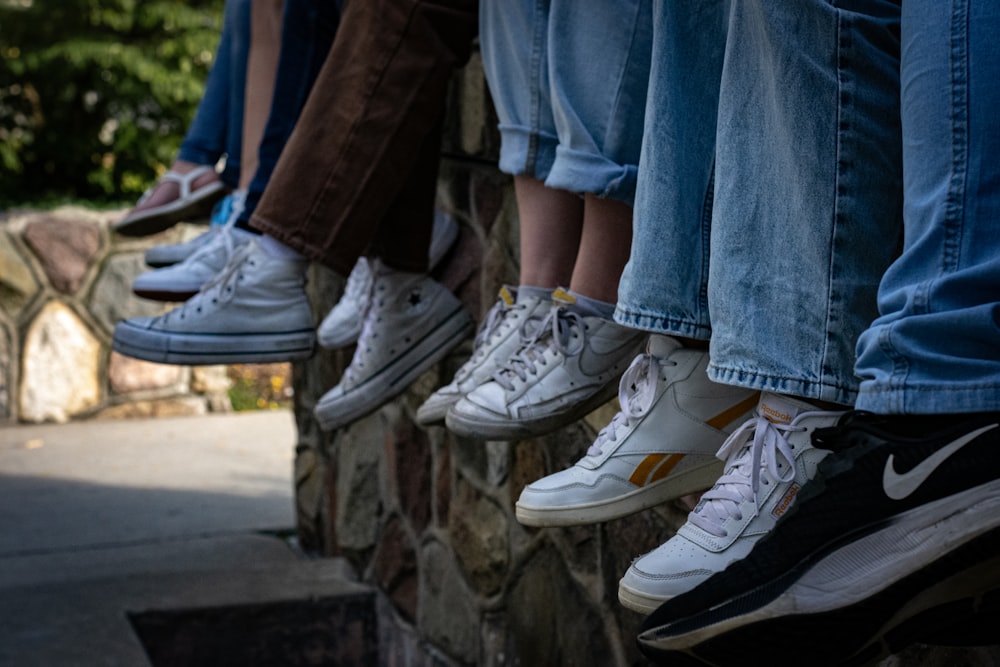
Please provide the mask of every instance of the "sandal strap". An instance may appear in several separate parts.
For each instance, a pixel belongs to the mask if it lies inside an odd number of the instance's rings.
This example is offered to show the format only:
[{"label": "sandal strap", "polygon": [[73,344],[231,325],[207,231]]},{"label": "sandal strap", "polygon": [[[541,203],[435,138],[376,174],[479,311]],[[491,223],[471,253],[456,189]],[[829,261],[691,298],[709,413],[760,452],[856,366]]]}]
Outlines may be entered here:
[{"label": "sandal strap", "polygon": [[167,182],[176,183],[180,189],[179,198],[183,199],[189,197],[192,191],[192,184],[201,176],[214,170],[214,167],[206,165],[200,165],[184,175],[171,169],[166,172],[151,186],[142,194],[137,203],[138,206],[145,202],[162,183]]}]

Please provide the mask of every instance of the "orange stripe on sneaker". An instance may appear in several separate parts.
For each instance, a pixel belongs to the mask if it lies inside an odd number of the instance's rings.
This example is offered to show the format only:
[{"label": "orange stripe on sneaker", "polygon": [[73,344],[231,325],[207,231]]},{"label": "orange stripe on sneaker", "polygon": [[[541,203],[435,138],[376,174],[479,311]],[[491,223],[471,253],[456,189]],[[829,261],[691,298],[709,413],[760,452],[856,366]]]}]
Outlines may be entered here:
[{"label": "orange stripe on sneaker", "polygon": [[757,403],[759,399],[759,392],[756,392],[748,398],[707,420],[705,423],[710,426],[717,429],[721,429],[754,407]]},{"label": "orange stripe on sneaker", "polygon": [[645,485],[650,474],[662,460],[669,456],[666,454],[650,454],[636,467],[629,479],[629,481],[635,485],[640,487]]},{"label": "orange stripe on sneaker", "polygon": [[684,457],[684,454],[671,454],[654,471],[650,477],[649,484],[661,480],[668,475]]}]

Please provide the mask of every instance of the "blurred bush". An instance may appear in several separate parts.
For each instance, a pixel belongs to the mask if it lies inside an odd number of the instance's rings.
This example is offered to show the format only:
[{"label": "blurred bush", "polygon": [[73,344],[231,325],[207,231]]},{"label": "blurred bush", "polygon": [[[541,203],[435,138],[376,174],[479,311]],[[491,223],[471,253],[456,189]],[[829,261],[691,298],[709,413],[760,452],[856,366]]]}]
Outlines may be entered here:
[{"label": "blurred bush", "polygon": [[170,164],[200,99],[220,33],[223,0],[0,0],[0,206],[70,199],[102,203],[131,202]]}]

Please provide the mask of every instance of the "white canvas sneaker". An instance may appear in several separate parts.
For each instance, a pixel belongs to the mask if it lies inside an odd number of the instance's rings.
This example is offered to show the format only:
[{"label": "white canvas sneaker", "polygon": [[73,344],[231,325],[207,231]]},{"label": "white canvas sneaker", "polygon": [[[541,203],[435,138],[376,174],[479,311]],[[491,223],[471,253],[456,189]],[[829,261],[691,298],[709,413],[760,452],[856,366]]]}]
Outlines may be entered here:
[{"label": "white canvas sneaker", "polygon": [[619,518],[712,486],[722,473],[722,464],[715,455],[727,437],[750,416],[759,396],[756,391],[714,383],[707,378],[708,352],[683,348],[675,338],[651,334],[647,352],[637,357],[622,377],[619,389],[620,411],[600,433],[583,458],[569,468],[546,477],[525,487],[516,504],[516,517],[522,524],[534,526],[561,526],[594,523]]},{"label": "white canvas sneaker", "polygon": [[113,349],[125,355],[154,362],[189,365],[280,362],[309,357],[313,350],[315,336],[311,309],[304,290],[306,261],[272,258],[262,251],[255,240],[237,250],[220,273],[184,304],[161,316],[133,318],[122,321],[115,328],[112,344]]},{"label": "white canvas sneaker", "polygon": [[834,425],[844,412],[819,411],[811,404],[788,397],[764,393],[761,397],[754,417],[746,422],[728,438],[717,455],[725,461],[725,471],[711,490],[707,491],[676,535],[656,549],[634,561],[619,583],[619,600],[626,608],[650,614],[665,601],[690,590],[734,561],[744,558],[760,538],[767,534],[792,505],[799,490],[814,475],[816,468],[829,451],[812,447],[811,434],[816,429]]},{"label": "white canvas sneaker", "polygon": [[443,422],[450,407],[476,387],[490,379],[492,375],[521,345],[526,334],[530,334],[532,327],[537,325],[551,307],[551,300],[520,295],[515,287],[504,287],[500,289],[497,301],[486,314],[475,341],[473,354],[457,371],[451,383],[440,388],[421,405],[416,414],[417,424],[428,425]]},{"label": "white canvas sneaker", "polygon": [[[234,226],[240,211],[236,211],[222,228],[216,231],[210,230],[201,236],[206,237],[187,258],[176,264],[141,274],[133,282],[132,289],[135,294],[144,298],[163,301],[183,301],[191,297],[220,272],[237,250],[257,237],[257,235]],[[202,238],[198,236],[192,243]]]},{"label": "white canvas sneaker", "polygon": [[215,205],[212,214],[209,229],[190,240],[180,243],[160,245],[149,248],[144,255],[145,263],[152,268],[161,268],[177,264],[185,260],[210,241],[222,228],[234,223],[243,210],[247,190],[236,190],[226,196]]},{"label": "white canvas sneaker", "polygon": [[[318,343],[326,349],[338,349],[355,343],[358,339],[370,300],[373,278],[369,262],[366,258],[361,257],[353,268],[348,278],[342,297],[323,320],[317,330]],[[431,270],[439,263],[458,237],[459,229],[458,224],[451,215],[439,210],[435,210],[431,242],[428,254],[428,265]]]},{"label": "white canvas sneaker", "polygon": [[353,358],[339,384],[324,395],[315,407],[315,414],[322,428],[332,430],[356,420],[375,410],[402,392],[421,374],[442,358],[471,333],[472,323],[462,304],[447,288],[425,275],[392,271],[375,259],[372,266],[375,275],[372,299]]},{"label": "white canvas sneaker", "polygon": [[641,350],[646,335],[599,317],[579,314],[574,308],[575,298],[560,288],[553,293],[553,305],[534,333],[508,361],[493,375],[493,379],[478,386],[449,409],[446,418],[448,428],[462,436],[490,439],[515,439],[543,434],[573,422],[614,397],[617,384],[632,358]]}]

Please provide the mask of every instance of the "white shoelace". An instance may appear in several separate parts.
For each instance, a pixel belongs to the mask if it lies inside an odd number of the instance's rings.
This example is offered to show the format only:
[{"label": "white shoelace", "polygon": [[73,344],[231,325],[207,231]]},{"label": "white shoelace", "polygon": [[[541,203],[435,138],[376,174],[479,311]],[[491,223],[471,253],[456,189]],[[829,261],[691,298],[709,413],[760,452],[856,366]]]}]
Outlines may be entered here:
[{"label": "white shoelace", "polygon": [[[374,282],[369,264],[366,258],[360,257],[348,277],[344,292],[344,297],[340,302],[363,302],[367,301],[373,287]],[[365,313],[359,313],[362,317]]]},{"label": "white shoelace", "polygon": [[650,409],[656,392],[659,370],[665,365],[676,365],[676,363],[644,353],[635,358],[623,375],[619,388],[619,398],[620,410],[608,425],[601,430],[594,442],[587,450],[587,456],[595,457],[603,455],[602,444],[617,442],[619,429],[628,429]]},{"label": "white shoelace", "polygon": [[[713,488],[704,494],[700,504],[688,517],[689,521],[706,532],[717,537],[725,537],[724,522],[731,517],[742,521],[740,506],[744,501],[753,500],[755,517],[759,510],[758,491],[761,481],[761,467],[766,464],[770,477],[781,483],[790,482],[794,477],[794,446],[788,443],[785,433],[807,430],[805,428],[784,424],[776,424],[761,416],[755,416],[739,427],[723,444],[716,456],[727,462],[725,471]],[[764,484],[771,483],[765,479]]]},{"label": "white shoelace", "polygon": [[[528,374],[535,375],[539,364],[544,365],[546,352],[551,348],[568,357],[579,353],[584,347],[586,326],[581,316],[561,305],[554,305],[533,333],[525,337],[521,347],[504,366],[494,373],[493,377],[506,391],[514,390],[513,376],[526,381]],[[522,325],[522,336],[527,332]]]},{"label": "white shoelace", "polygon": [[226,264],[220,272],[206,282],[198,293],[189,299],[178,308],[163,315],[164,321],[168,321],[172,317],[178,317],[184,319],[189,311],[201,312],[204,300],[210,298],[213,303],[231,301],[235,294],[235,285],[238,279],[242,277],[241,269],[247,261],[254,244],[248,243],[236,249],[229,257]]},{"label": "white shoelace", "polygon": [[[195,263],[202,257],[215,251],[216,247],[221,244],[224,248],[225,256],[228,261],[232,256],[236,248],[235,237],[235,225],[244,209],[245,192],[242,196],[234,195],[231,206],[228,221],[219,227],[211,239],[193,252],[183,263]],[[211,233],[210,230],[204,233]]]}]

